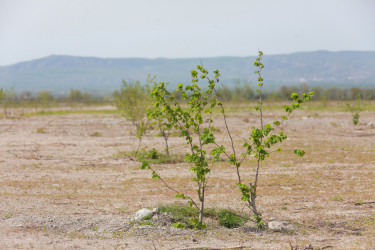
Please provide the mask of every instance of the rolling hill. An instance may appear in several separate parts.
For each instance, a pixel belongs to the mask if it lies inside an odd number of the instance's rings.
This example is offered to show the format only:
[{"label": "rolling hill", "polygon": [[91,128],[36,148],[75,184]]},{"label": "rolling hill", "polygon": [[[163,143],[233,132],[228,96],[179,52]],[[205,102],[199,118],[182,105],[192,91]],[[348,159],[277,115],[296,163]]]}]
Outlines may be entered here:
[{"label": "rolling hill", "polygon": [[[86,91],[108,93],[120,87],[121,79],[144,81],[148,74],[157,76],[157,81],[169,82],[174,85],[180,82],[185,83],[190,82],[190,71],[196,67],[202,61],[204,66],[210,71],[219,68],[221,75],[221,81],[229,85],[233,84],[234,79],[246,80],[250,81],[255,85],[256,80],[253,65],[254,57],[230,57],[170,59],[160,58],[156,59],[126,58],[109,59],[90,57],[81,57],[57,55],[53,55],[43,58],[0,67],[0,87],[7,88],[14,87],[16,91],[29,90],[33,91],[48,90],[55,92],[64,92],[72,88]],[[265,67],[263,74],[266,88],[273,88],[285,85],[297,85],[304,81],[313,86],[344,86],[375,87],[375,52],[342,51],[342,52],[317,51],[278,55],[266,55],[263,59]]]}]

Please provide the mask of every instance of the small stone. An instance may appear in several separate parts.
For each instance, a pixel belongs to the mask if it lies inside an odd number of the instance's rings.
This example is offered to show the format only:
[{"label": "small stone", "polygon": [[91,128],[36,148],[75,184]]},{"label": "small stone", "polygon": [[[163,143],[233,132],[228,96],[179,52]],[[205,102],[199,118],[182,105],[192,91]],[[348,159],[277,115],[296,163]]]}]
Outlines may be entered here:
[{"label": "small stone", "polygon": [[153,215],[153,212],[151,210],[144,208],[142,209],[137,211],[135,214],[134,220],[136,221],[143,220],[145,218]]},{"label": "small stone", "polygon": [[268,223],[269,230],[270,229],[275,232],[281,232],[292,231],[293,229],[293,225],[291,223],[284,221],[273,220]]},{"label": "small stone", "polygon": [[157,207],[153,209],[152,212],[154,215],[157,214],[161,213],[160,212],[159,208]]}]

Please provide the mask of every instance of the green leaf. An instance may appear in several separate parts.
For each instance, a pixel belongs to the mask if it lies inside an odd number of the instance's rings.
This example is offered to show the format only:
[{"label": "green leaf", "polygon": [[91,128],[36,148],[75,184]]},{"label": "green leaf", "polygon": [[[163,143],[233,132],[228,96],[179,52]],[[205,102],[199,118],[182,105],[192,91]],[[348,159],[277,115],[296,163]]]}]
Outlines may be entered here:
[{"label": "green leaf", "polygon": [[183,224],[179,222],[177,222],[172,224],[171,223],[171,227],[172,227],[183,229],[187,227]]},{"label": "green leaf", "polygon": [[160,179],[160,177],[154,170],[152,173],[152,179]]},{"label": "green leaf", "polygon": [[297,99],[298,101],[299,97],[297,93],[292,93],[290,98],[296,101]]},{"label": "green leaf", "polygon": [[186,199],[186,195],[185,197],[184,193],[178,193],[175,197],[177,198]]},{"label": "green leaf", "polygon": [[149,163],[145,161],[143,161],[141,167],[142,170],[145,170],[150,169]]},{"label": "green leaf", "polygon": [[300,149],[294,149],[294,153],[299,156],[302,157],[304,156],[305,153],[306,152]]}]

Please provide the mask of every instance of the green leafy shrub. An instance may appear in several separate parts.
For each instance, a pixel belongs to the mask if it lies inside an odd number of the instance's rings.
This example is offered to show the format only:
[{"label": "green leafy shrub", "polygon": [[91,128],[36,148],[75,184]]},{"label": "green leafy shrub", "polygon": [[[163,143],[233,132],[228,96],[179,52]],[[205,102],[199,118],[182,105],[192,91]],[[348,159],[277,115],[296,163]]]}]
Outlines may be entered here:
[{"label": "green leafy shrub", "polygon": [[138,221],[137,224],[141,226],[150,225],[148,226],[153,226],[154,225],[151,221],[147,220],[143,220],[145,221]]},{"label": "green leafy shrub", "polygon": [[[200,73],[194,70],[191,71],[192,79],[192,85],[177,84],[177,90],[181,95],[181,99],[186,103],[187,107],[182,107],[182,104],[176,100],[173,94],[167,90],[166,84],[162,82],[154,86],[151,93],[152,98],[154,101],[154,107],[152,114],[154,119],[160,118],[179,132],[179,136],[184,138],[190,149],[189,153],[185,155],[184,161],[191,164],[190,170],[196,175],[191,180],[197,183],[198,202],[181,192],[169,186],[151,166],[148,161],[143,161],[141,169],[151,169],[153,179],[161,179],[164,184],[171,190],[175,192],[177,198],[188,199],[189,206],[194,206],[199,209],[199,224],[196,228],[204,228],[203,221],[204,211],[205,193],[207,185],[207,176],[211,170],[207,156],[208,153],[206,149],[210,144],[214,144],[215,140],[211,127],[212,120],[211,116],[213,108],[215,108],[218,102],[213,91],[215,87],[215,80],[210,80],[207,76],[208,72],[200,65],[196,66]],[[199,79],[207,79],[208,83],[208,90],[203,90],[198,84]],[[214,71],[216,80],[220,75],[218,71]],[[208,118],[204,115],[208,113]],[[203,122],[208,120],[208,124]]]},{"label": "green leafy shrub", "polygon": [[[154,105],[153,109],[149,109],[147,115],[149,119],[153,120],[157,127],[159,131],[158,135],[162,137],[163,137],[165,144],[165,151],[169,156],[169,149],[168,140],[172,132],[171,130],[172,130],[173,125],[169,122],[165,112],[158,107],[160,106]],[[160,97],[158,95],[152,94],[151,96],[153,103],[157,103]],[[153,82],[154,87],[153,90],[154,90],[158,88],[158,84],[154,81]]]},{"label": "green leafy shrub", "polygon": [[196,207],[192,207],[180,204],[173,204],[169,205],[163,205],[159,207],[160,211],[160,212],[169,214],[177,221],[184,224],[185,225],[189,225],[190,220],[193,218],[197,217],[199,213],[199,211]]},{"label": "green leafy shrub", "polygon": [[[244,145],[245,152],[238,154],[236,150],[235,144],[226,120],[225,111],[224,107],[221,103],[217,103],[221,110],[231,144],[231,149],[228,150],[222,145],[215,144],[218,146],[210,153],[218,160],[221,154],[225,155],[230,165],[234,166],[238,179],[237,184],[242,195],[241,200],[245,202],[248,207],[253,213],[253,219],[259,228],[262,228],[265,224],[263,221],[261,213],[257,210],[256,201],[260,167],[262,162],[270,155],[270,148],[276,144],[283,142],[287,137],[283,131],[276,133],[275,131],[280,128],[281,122],[276,119],[273,123],[265,124],[263,117],[263,101],[262,90],[263,84],[262,71],[264,67],[262,60],[263,52],[259,51],[258,56],[254,63],[256,70],[255,72],[258,76],[258,90],[256,91],[258,94],[258,104],[254,109],[259,112],[259,117],[260,123],[258,127],[253,126],[250,134]],[[240,167],[243,162],[248,156],[256,158],[256,171],[253,183],[245,184],[241,177]],[[303,93],[301,98],[297,93],[291,93],[291,99],[295,102],[291,105],[284,105],[284,110],[288,114],[281,117],[282,121],[287,120],[289,115],[295,110],[299,108],[304,102],[310,101],[314,93],[310,92],[309,94]],[[302,157],[305,153],[302,149],[295,149],[294,153]],[[282,148],[277,148],[276,151],[280,152]]]},{"label": "green leafy shrub", "polygon": [[122,115],[136,127],[136,136],[138,139],[138,145],[134,155],[137,155],[143,137],[146,132],[147,126],[147,110],[151,107],[150,88],[149,83],[154,80],[149,77],[145,85],[143,85],[138,81],[135,82],[122,80],[122,85],[119,93],[117,90],[113,95],[114,100],[117,108],[122,111]]},{"label": "green leafy shrub", "polygon": [[[164,164],[179,163],[184,162],[184,157],[183,155],[175,154],[170,154],[168,155],[164,153],[159,152],[155,149],[148,150],[144,148],[141,148],[138,153],[136,157],[136,159],[140,162],[144,162],[146,161],[151,164]],[[114,159],[115,158],[130,157],[134,157],[135,153],[136,152],[130,152],[126,151],[124,152],[120,152],[116,154],[113,154]]]},{"label": "green leafy shrub", "polygon": [[351,105],[348,103],[346,103],[346,106],[349,111],[352,115],[352,121],[354,125],[357,125],[359,122],[360,114],[359,116],[359,112],[361,109],[360,101],[360,97],[359,93],[356,97],[356,100],[355,104]]},{"label": "green leafy shrub", "polygon": [[[171,190],[176,193],[176,198],[189,199],[188,204],[199,210],[199,221],[197,228],[205,228],[203,223],[205,194],[207,183],[206,175],[211,172],[212,164],[220,160],[222,154],[226,157],[229,164],[234,166],[238,179],[237,184],[242,195],[241,199],[254,214],[253,219],[260,229],[265,225],[261,214],[257,209],[256,202],[259,172],[261,163],[270,155],[270,149],[276,144],[283,142],[287,137],[280,127],[281,123],[286,120],[290,114],[304,103],[311,100],[314,93],[303,93],[301,97],[296,93],[292,93],[290,97],[293,101],[293,105],[284,105],[286,115],[281,117],[281,121],[277,120],[269,124],[264,124],[263,113],[263,99],[262,89],[263,85],[262,70],[264,66],[262,62],[263,51],[259,51],[258,56],[254,63],[258,77],[258,104],[255,108],[259,113],[260,123],[258,127],[253,126],[250,134],[244,145],[244,152],[240,154],[236,152],[235,144],[228,125],[225,110],[216,87],[220,76],[219,70],[215,70],[212,80],[207,70],[201,65],[196,66],[198,71],[192,70],[192,85],[179,84],[176,91],[187,104],[183,107],[167,89],[163,82],[154,86],[151,95],[154,101],[153,115],[167,121],[169,125],[180,132],[179,136],[185,138],[191,152],[185,156],[185,161],[193,165],[189,168],[195,175],[191,180],[196,182],[199,204],[192,198],[168,185],[151,166],[149,161],[143,161],[141,168],[151,170],[153,179],[159,179]],[[211,126],[213,109],[217,107],[221,110],[227,134],[231,143],[229,151],[222,145],[218,144],[214,135],[215,129]],[[240,170],[241,165],[247,157],[256,157],[256,171],[253,183],[243,183]],[[197,84],[200,79],[208,80],[208,88],[205,92]],[[234,225],[235,218],[227,214],[228,225]],[[295,149],[294,153],[300,157],[306,153],[300,149]],[[207,156],[207,146],[211,146],[211,160]],[[195,225],[198,219],[194,218],[189,223]],[[280,152],[282,148],[278,148],[274,151]]]},{"label": "green leafy shrub", "polygon": [[220,210],[218,213],[219,224],[224,226],[227,228],[236,228],[242,226],[248,221],[248,217],[244,217],[237,214],[233,211],[228,209],[222,209],[224,210]]},{"label": "green leafy shrub", "polygon": [[[178,204],[163,205],[159,207],[160,212],[165,212],[171,215],[177,223],[172,224],[171,226],[179,228],[203,228],[199,221],[198,214],[199,216],[199,211],[196,207],[192,207],[178,203]],[[204,212],[205,217],[209,217],[217,221],[221,225],[228,228],[234,228],[239,227],[243,225],[247,222],[249,218],[245,215],[243,216],[236,212],[230,209],[223,209],[207,208]]]},{"label": "green leafy shrub", "polygon": [[183,224],[179,222],[176,223],[174,223],[170,226],[173,227],[183,229],[187,227]]},{"label": "green leafy shrub", "polygon": [[177,163],[184,162],[184,157],[183,155],[171,154],[166,154],[158,152],[156,149],[147,150],[143,148],[139,151],[139,152],[137,156],[138,161],[143,162],[147,161],[148,162],[152,164],[158,164],[167,163],[165,164],[172,163]]}]

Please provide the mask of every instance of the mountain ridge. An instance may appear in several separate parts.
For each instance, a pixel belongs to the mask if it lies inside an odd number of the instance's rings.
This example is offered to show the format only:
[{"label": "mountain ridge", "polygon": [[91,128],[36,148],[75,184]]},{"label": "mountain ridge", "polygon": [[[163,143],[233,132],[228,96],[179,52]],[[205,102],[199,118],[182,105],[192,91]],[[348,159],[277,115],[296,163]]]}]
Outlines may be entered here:
[{"label": "mountain ridge", "polygon": [[[16,91],[23,90],[41,91],[39,90],[65,91],[71,88],[93,91],[112,91],[119,88],[121,84],[121,79],[145,81],[148,74],[157,75],[157,81],[171,82],[172,86],[180,82],[185,83],[190,81],[190,71],[196,67],[202,61],[204,66],[210,71],[219,69],[222,76],[221,81],[229,85],[233,84],[234,79],[246,80],[255,84],[256,80],[253,65],[256,56],[245,57],[223,56],[219,57],[193,58],[119,58],[86,57],[62,55],[51,55],[46,57],[5,66],[0,66],[0,87],[5,88],[14,87]],[[265,66],[263,77],[267,88],[279,87],[283,85],[294,85],[305,82],[313,86],[344,86],[375,87],[375,51],[344,51],[334,52],[321,50],[312,52],[297,52],[289,54],[267,55],[262,58]]]}]

